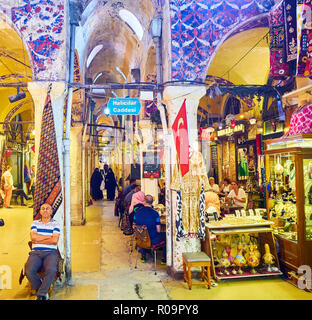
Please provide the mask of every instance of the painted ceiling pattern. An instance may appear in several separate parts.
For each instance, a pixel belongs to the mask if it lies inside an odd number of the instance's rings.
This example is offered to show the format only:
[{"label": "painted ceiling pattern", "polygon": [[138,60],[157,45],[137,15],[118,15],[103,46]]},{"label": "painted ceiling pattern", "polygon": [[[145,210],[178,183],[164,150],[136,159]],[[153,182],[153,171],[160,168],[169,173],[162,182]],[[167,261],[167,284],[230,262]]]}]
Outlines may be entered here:
[{"label": "painted ceiling pattern", "polygon": [[[16,28],[21,34],[23,38],[28,45],[36,78],[40,78],[39,74],[47,72],[53,66],[53,70],[52,74],[57,78],[58,75],[57,70],[54,66],[60,56],[59,52],[64,42],[64,37],[63,33],[64,25],[64,16],[65,14],[63,1],[49,0],[19,0],[17,6],[11,6],[13,5],[12,1],[0,1],[0,10],[7,18],[12,20]],[[51,80],[51,75],[48,76]]]},{"label": "painted ceiling pattern", "polygon": [[205,78],[205,74],[208,65],[221,39],[224,39],[229,32],[240,25],[245,21],[269,12],[274,4],[274,0],[170,0],[171,39],[172,65],[171,76],[172,80],[194,80],[199,81]]}]

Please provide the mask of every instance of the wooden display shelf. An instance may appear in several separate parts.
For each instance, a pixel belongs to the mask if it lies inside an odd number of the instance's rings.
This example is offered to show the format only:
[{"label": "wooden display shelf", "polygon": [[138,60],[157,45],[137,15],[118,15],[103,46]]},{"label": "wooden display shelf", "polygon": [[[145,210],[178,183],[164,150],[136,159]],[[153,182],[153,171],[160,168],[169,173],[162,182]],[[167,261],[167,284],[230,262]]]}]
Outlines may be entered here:
[{"label": "wooden display shelf", "polygon": [[[202,250],[212,259],[211,268],[211,274],[217,281],[221,280],[251,278],[249,279],[256,278],[274,276],[278,276],[282,274],[280,267],[275,245],[272,227],[273,221],[261,220],[238,224],[228,224],[222,220],[217,223],[211,224],[206,224],[206,239],[202,243]],[[266,271],[261,261],[259,268],[254,268],[260,270],[254,274],[248,271],[248,267],[241,269],[246,272],[242,274],[221,275],[217,273],[218,269],[215,265],[214,260],[212,246],[212,242],[217,235],[243,234],[241,233],[257,234],[260,245],[259,250],[261,253],[265,252],[264,248],[265,242],[269,245],[271,252],[275,259],[275,267],[279,270],[270,272]],[[232,270],[233,266],[227,269]]]}]

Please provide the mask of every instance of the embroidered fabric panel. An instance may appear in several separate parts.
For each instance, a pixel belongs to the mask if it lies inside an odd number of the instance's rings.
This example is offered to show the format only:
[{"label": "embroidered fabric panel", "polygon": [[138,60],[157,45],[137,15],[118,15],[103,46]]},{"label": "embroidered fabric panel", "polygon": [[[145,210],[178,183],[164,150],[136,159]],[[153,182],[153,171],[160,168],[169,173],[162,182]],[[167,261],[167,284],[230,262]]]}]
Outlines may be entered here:
[{"label": "embroidered fabric panel", "polygon": [[56,139],[56,134],[54,124],[54,119],[50,95],[48,94],[45,105],[43,110],[42,119],[39,152],[36,176],[34,207],[34,220],[39,219],[40,215],[39,213],[41,204],[47,203],[51,205],[53,210],[52,217],[53,217],[63,201],[58,155],[58,151]]},{"label": "embroidered fabric panel", "polygon": [[285,138],[289,136],[298,134],[307,133],[312,133],[312,104],[308,105],[306,105],[298,108],[294,111],[291,117],[290,124],[290,128],[288,132],[281,138]]},{"label": "embroidered fabric panel", "polygon": [[182,201],[181,192],[179,191],[177,191],[177,206],[176,223],[176,240],[179,241],[184,237],[184,231],[182,219]]},{"label": "embroidered fabric panel", "polygon": [[296,28],[297,30],[296,8],[296,4],[294,0],[284,0],[283,5],[284,20],[285,26],[285,31],[286,53],[286,61],[288,62],[296,59],[297,57],[297,35]]},{"label": "embroidered fabric panel", "polygon": [[312,76],[312,65],[311,67],[312,59],[312,27],[311,23],[312,17],[312,5],[311,0],[298,0],[297,5],[297,41],[298,45],[297,60],[297,76],[310,77]]},{"label": "embroidered fabric panel", "polygon": [[270,32],[269,31],[270,37],[270,75],[272,79],[285,79],[290,73],[289,67],[286,62],[285,49],[285,27],[284,22],[283,1],[280,5],[270,12],[269,16]]},{"label": "embroidered fabric panel", "polygon": [[206,235],[205,230],[205,196],[204,187],[203,184],[201,188],[200,199],[200,209],[199,226],[199,231],[198,236],[199,238],[204,240]]}]

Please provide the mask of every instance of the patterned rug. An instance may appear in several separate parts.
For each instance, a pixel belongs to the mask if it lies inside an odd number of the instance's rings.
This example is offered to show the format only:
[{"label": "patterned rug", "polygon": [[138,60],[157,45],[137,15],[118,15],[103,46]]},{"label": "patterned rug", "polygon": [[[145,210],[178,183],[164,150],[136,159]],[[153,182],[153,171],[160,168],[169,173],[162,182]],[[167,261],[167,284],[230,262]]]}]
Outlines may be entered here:
[{"label": "patterned rug", "polygon": [[56,138],[56,134],[54,124],[54,119],[52,110],[51,97],[48,93],[42,116],[41,132],[37,170],[36,175],[36,180],[34,200],[34,220],[41,218],[39,213],[41,204],[47,203],[51,205],[53,210],[52,217],[53,217],[63,200],[59,165]]}]

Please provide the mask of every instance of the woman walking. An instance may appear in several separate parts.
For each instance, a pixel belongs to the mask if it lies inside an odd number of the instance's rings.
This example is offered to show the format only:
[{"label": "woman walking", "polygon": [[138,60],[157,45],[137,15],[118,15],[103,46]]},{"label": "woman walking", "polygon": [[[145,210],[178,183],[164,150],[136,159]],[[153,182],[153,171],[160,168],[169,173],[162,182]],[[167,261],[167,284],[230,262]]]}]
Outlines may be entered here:
[{"label": "woman walking", "polygon": [[116,181],[115,176],[111,168],[109,168],[107,174],[105,178],[105,187],[107,190],[107,198],[109,201],[113,201],[115,198],[115,193],[117,185]]},{"label": "woman walking", "polygon": [[102,200],[103,198],[103,193],[100,187],[103,179],[102,175],[99,170],[99,168],[95,168],[95,169],[91,177],[90,186],[90,190],[92,199],[96,201],[97,200]]}]

